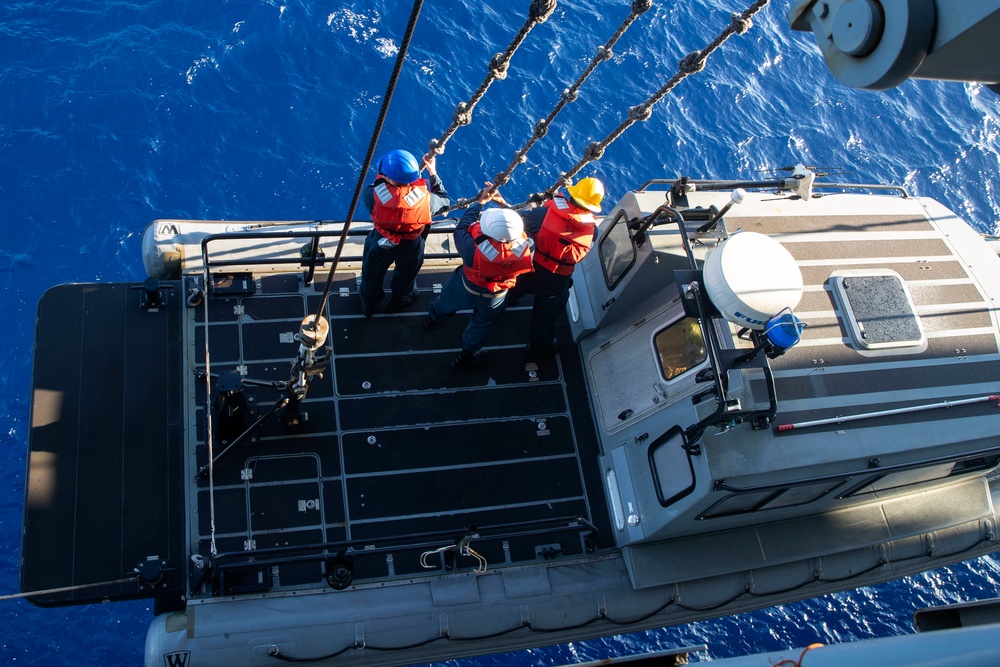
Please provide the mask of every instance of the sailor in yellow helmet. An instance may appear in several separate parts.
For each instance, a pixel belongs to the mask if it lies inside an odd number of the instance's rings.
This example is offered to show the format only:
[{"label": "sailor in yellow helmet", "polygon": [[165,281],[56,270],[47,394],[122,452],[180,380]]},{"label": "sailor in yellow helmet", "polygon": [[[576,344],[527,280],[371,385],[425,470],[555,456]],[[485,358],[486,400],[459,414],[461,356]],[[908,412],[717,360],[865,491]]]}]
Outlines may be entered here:
[{"label": "sailor in yellow helmet", "polygon": [[520,298],[529,293],[534,297],[528,344],[525,350],[530,355],[550,355],[556,352],[555,330],[556,322],[565,309],[575,266],[589,252],[596,234],[596,227],[604,195],[604,184],[595,177],[587,177],[565,188],[566,194],[556,194],[542,206],[523,214],[524,228],[535,241],[534,271],[519,276],[514,287],[509,290],[507,303],[514,306]]}]

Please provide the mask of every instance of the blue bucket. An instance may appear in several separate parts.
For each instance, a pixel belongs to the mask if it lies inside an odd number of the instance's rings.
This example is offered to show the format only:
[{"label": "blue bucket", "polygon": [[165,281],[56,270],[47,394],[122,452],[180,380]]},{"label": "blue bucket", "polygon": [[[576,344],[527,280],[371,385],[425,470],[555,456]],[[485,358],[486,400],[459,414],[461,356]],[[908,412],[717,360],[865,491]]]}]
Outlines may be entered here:
[{"label": "blue bucket", "polygon": [[786,350],[799,342],[801,330],[807,325],[800,320],[792,313],[788,311],[779,314],[768,320],[765,330],[765,334],[768,339],[775,346]]}]

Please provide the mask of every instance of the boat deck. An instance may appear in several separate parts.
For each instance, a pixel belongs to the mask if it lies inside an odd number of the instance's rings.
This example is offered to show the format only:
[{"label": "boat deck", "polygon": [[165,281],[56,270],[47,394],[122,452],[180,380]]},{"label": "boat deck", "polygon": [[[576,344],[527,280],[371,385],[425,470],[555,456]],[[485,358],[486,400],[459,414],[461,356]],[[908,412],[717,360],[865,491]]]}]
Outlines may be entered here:
[{"label": "boat deck", "polygon": [[[196,551],[209,555],[213,509],[218,562],[233,567],[224,592],[322,582],[323,562],[348,549],[355,582],[425,574],[435,569],[477,568],[479,559],[446,548],[469,534],[477,535],[468,546],[492,567],[582,553],[611,545],[601,481],[595,464],[598,447],[576,347],[566,341],[557,357],[529,359],[522,355],[531,303],[510,309],[488,338],[489,364],[464,373],[451,369],[468,316],[462,312],[435,330],[422,328],[427,306],[451,271],[425,269],[418,278],[420,301],[401,313],[361,316],[354,272],[336,275],[330,299],[332,362],[324,377],[314,379],[298,425],[288,426],[276,415],[265,421],[253,441],[237,445],[214,465],[214,509],[206,477],[198,482]],[[258,279],[256,293],[209,300],[209,366],[214,377],[242,366],[248,380],[287,381],[301,319],[317,309],[324,281],[304,288],[300,277],[293,275]],[[271,408],[282,394],[274,388],[247,384],[248,423]],[[204,380],[193,379],[196,399],[197,466],[209,462],[204,436]],[[204,314],[201,308],[192,310],[197,368],[204,371]],[[217,435],[212,447],[216,455],[224,448]]]}]

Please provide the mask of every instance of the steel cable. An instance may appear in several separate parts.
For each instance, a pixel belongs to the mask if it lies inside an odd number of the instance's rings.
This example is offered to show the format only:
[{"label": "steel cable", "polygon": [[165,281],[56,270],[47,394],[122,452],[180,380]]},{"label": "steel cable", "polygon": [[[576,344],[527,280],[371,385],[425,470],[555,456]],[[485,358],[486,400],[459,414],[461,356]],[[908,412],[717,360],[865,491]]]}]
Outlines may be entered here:
[{"label": "steel cable", "polygon": [[556,7],[556,0],[533,0],[530,6],[528,17],[517,34],[503,52],[495,54],[490,63],[488,74],[470,99],[457,105],[452,121],[441,137],[430,141],[428,147],[429,152],[435,155],[442,154],[448,141],[459,127],[470,124],[473,110],[495,80],[506,78],[508,66],[513,55],[535,25],[546,21]]},{"label": "steel cable", "polygon": [[560,175],[556,182],[543,192],[535,193],[529,196],[527,200],[510,207],[517,209],[538,205],[550,198],[562,187],[569,185],[573,177],[581,171],[590,162],[598,160],[603,156],[605,149],[609,146],[637,121],[646,121],[651,115],[653,106],[686,77],[702,70],[708,57],[735,33],[744,34],[752,25],[752,18],[771,0],[756,0],[742,14],[732,14],[730,24],[709,44],[702,50],[690,53],[680,61],[677,73],[643,103],[629,108],[626,120],[613,130],[604,140],[590,144],[584,151],[584,157],[568,171]]},{"label": "steel cable", "polygon": [[[531,137],[524,147],[516,152],[511,162],[504,171],[494,176],[493,184],[488,191],[490,195],[508,182],[511,174],[518,165],[526,162],[526,156],[535,143],[546,135],[552,122],[567,104],[577,101],[579,89],[600,63],[609,60],[613,55],[613,47],[636,19],[651,8],[652,0],[633,0],[630,13],[604,45],[598,47],[595,55],[589,64],[573,84],[563,91],[558,102],[546,118],[537,122]],[[468,198],[459,200],[443,213],[453,210],[465,208],[477,199]]]}]

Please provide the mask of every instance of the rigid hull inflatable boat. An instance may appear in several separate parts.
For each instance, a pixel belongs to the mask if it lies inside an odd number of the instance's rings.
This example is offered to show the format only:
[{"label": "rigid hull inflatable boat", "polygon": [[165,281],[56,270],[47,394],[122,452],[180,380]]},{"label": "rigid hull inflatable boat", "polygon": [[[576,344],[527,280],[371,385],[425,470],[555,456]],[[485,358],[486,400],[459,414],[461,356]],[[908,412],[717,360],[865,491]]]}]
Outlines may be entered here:
[{"label": "rigid hull inflatable boat", "polygon": [[489,364],[463,373],[450,368],[466,320],[461,314],[437,330],[422,330],[425,308],[457,263],[446,224],[431,231],[416,307],[364,319],[357,294],[362,226],[351,232],[328,288],[325,279],[341,224],[156,220],[143,235],[145,282],[57,285],[39,302],[21,584],[37,604],[58,605],[153,597],[157,612],[147,637],[146,665],[256,665],[291,661],[375,665],[409,664],[583,639],[716,617],[880,582],[995,551],[995,474],[1000,455],[999,257],[965,222],[936,202],[878,186],[822,185],[802,166],[787,178],[761,182],[675,180],[650,182],[624,195],[600,224],[595,246],[578,268],[557,356],[524,357],[530,302],[509,309],[488,340]]}]

